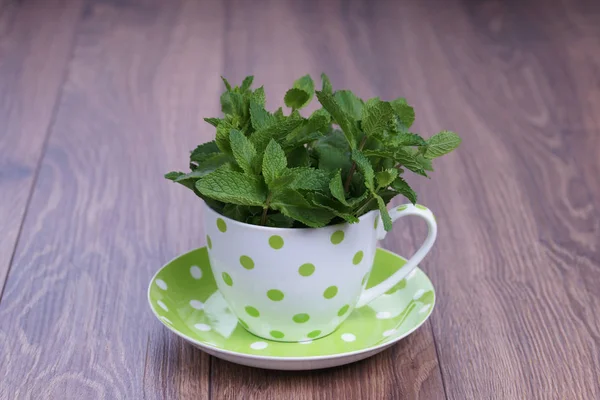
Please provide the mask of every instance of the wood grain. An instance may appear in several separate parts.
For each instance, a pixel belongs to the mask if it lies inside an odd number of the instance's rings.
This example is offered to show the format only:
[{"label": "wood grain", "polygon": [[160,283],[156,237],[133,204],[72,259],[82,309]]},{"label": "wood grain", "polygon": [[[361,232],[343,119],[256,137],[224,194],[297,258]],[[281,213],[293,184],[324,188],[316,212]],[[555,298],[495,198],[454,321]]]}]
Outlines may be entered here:
[{"label": "wood grain", "polygon": [[[0,306],[0,398],[253,399],[383,399],[600,399],[600,213],[600,89],[600,3],[582,0],[483,1],[427,0],[417,2],[365,1],[281,1],[107,0],[28,2],[0,1],[0,217],[4,234],[0,243],[0,287],[24,220]],[[336,88],[350,87],[363,97],[407,97],[417,110],[416,131],[428,136],[442,129],[454,129],[465,139],[459,151],[436,162],[432,180],[411,178],[422,202],[435,212],[440,228],[438,243],[422,265],[436,286],[437,302],[431,321],[396,346],[368,360],[335,369],[298,373],[251,369],[211,358],[160,327],[146,307],[145,290],[150,277],[165,260],[203,243],[199,203],[189,193],[162,180],[164,171],[186,168],[187,151],[215,133],[201,118],[219,114],[220,73],[237,82],[250,73],[268,91],[268,107],[279,106],[290,81],[308,72],[314,76],[327,71]],[[424,236],[424,226],[417,221],[402,221],[384,241],[384,247],[408,256]]]},{"label": "wood grain", "polygon": [[57,0],[22,2],[5,1],[0,1],[0,223],[2,227],[2,237],[0,241],[0,298],[25,212],[30,193],[34,182],[54,110],[64,78],[71,49],[74,31],[81,7],[79,1]]}]

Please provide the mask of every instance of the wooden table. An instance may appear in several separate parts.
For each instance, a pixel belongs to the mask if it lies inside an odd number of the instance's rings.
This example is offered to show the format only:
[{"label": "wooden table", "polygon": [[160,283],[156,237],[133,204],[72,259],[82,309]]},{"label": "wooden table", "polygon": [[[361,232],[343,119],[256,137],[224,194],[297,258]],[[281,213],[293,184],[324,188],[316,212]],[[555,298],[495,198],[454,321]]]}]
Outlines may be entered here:
[{"label": "wooden table", "polygon": [[[600,3],[592,1],[347,1],[41,0],[0,0],[0,399],[182,399],[186,398],[359,399],[599,399],[600,387]],[[407,97],[417,110],[417,130],[428,136],[444,128],[458,131],[465,140],[459,151],[439,161],[432,180],[412,179],[422,202],[436,212],[440,226],[439,241],[422,266],[437,287],[438,303],[430,321],[395,347],[363,362],[335,369],[297,373],[265,371],[238,366],[208,356],[169,333],[153,317],[146,303],[146,287],[155,270],[175,255],[204,244],[199,203],[191,193],[162,179],[163,172],[187,167],[188,150],[215,134],[201,117],[219,115],[220,74],[237,83],[248,73],[266,88],[271,109],[279,105],[292,80],[306,73],[317,77],[323,70],[331,76],[335,88],[351,88],[362,96]],[[424,227],[416,221],[394,231],[381,245],[407,256],[424,235]]]}]

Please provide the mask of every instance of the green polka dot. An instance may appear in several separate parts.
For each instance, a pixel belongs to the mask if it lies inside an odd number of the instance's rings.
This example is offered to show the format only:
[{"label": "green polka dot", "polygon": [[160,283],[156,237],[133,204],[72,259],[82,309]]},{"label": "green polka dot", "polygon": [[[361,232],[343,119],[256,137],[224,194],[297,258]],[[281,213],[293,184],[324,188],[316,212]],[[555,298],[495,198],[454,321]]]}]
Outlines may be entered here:
[{"label": "green polka dot", "polygon": [[220,231],[224,233],[225,231],[226,233],[227,227],[225,222],[222,218],[218,218],[216,223],[219,230]]},{"label": "green polka dot", "polygon": [[368,272],[367,275],[366,273],[362,280],[362,284],[363,286],[368,282],[369,274]]},{"label": "green polka dot", "polygon": [[314,330],[307,334],[307,337],[311,338],[315,338],[321,334],[321,331],[319,330]]},{"label": "green polka dot", "polygon": [[414,205],[416,206],[416,208],[423,210],[427,210],[427,207],[424,206],[419,204]]},{"label": "green polka dot", "polygon": [[307,322],[310,318],[308,314],[302,313],[301,314],[297,314],[292,317],[293,321],[297,323],[303,323]]},{"label": "green polka dot", "polygon": [[354,256],[352,261],[354,265],[358,265],[362,260],[364,255],[363,251],[358,251]]},{"label": "green polka dot", "polygon": [[272,289],[267,292],[267,297],[273,301],[281,301],[284,297],[284,293],[281,291],[276,289]]},{"label": "green polka dot", "polygon": [[282,237],[278,235],[274,235],[269,238],[269,244],[272,248],[277,250],[282,248],[284,244],[284,241]]},{"label": "green polka dot", "polygon": [[392,294],[399,290],[404,289],[406,286],[406,279],[403,279],[396,285],[386,292],[384,293],[388,294]]},{"label": "green polka dot", "polygon": [[270,335],[274,338],[280,339],[284,337],[285,336],[283,332],[274,330],[272,330],[271,332],[270,330]]},{"label": "green polka dot", "polygon": [[330,239],[332,244],[336,245],[342,242],[344,238],[344,232],[340,230],[338,230],[332,234]]},{"label": "green polka dot", "polygon": [[222,278],[225,283],[229,286],[231,286],[233,285],[233,281],[231,277],[228,273],[224,272],[222,274]]},{"label": "green polka dot", "polygon": [[307,277],[313,274],[315,270],[315,266],[314,265],[310,263],[306,263],[306,264],[301,265],[298,270],[299,274],[302,276]]},{"label": "green polka dot", "polygon": [[251,306],[246,306],[245,309],[246,313],[252,317],[259,317],[260,315],[259,311],[255,308]]},{"label": "green polka dot", "polygon": [[323,295],[326,299],[330,299],[334,297],[335,297],[338,292],[338,290],[337,286],[330,286],[324,291]]},{"label": "green polka dot", "polygon": [[248,324],[244,321],[240,319],[238,319],[238,321],[240,324],[241,325],[246,329],[249,329]]},{"label": "green polka dot", "polygon": [[254,261],[249,257],[244,255],[240,257],[240,263],[245,269],[250,270],[254,268]]},{"label": "green polka dot", "polygon": [[377,216],[374,221],[374,229],[377,229],[378,225],[379,218]]},{"label": "green polka dot", "polygon": [[206,236],[207,245],[208,249],[212,249],[212,243],[211,239],[209,235]]},{"label": "green polka dot", "polygon": [[338,316],[343,316],[348,310],[350,305],[346,304],[338,311]]},{"label": "green polka dot", "polygon": [[402,211],[408,208],[407,207],[406,205],[405,205],[403,205],[399,207],[398,206],[397,211]]}]

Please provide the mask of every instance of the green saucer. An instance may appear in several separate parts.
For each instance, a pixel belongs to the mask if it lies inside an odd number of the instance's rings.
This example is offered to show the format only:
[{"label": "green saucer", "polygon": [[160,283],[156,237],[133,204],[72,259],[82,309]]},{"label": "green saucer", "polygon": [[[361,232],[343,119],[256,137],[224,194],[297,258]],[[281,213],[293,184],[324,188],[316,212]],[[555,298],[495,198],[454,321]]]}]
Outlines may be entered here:
[{"label": "green saucer", "polygon": [[[162,267],[153,278],[149,286],[148,299],[153,312],[165,326],[176,334],[212,355],[238,363],[262,368],[283,369],[305,369],[322,368],[349,363],[368,357],[386,348],[411,333],[424,323],[432,312],[435,300],[434,288],[427,276],[418,268],[392,289],[366,306],[356,309],[338,329],[328,336],[317,340],[297,343],[274,342],[258,337],[246,331],[229,309],[225,301],[218,291],[210,266],[206,248],[200,248],[180,256]],[[367,288],[378,284],[404,265],[405,259],[393,253],[378,248]]]}]

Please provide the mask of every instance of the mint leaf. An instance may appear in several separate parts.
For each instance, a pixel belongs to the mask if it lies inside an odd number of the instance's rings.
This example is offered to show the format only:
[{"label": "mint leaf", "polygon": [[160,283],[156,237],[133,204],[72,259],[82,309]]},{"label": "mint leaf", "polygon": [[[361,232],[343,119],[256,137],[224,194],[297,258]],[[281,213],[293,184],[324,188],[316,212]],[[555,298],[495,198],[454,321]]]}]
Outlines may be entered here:
[{"label": "mint leaf", "polygon": [[275,140],[271,140],[265,150],[262,165],[262,172],[266,183],[270,186],[271,182],[272,182],[283,174],[287,166],[287,159],[285,153],[279,144]]},{"label": "mint leaf", "polygon": [[349,144],[352,149],[356,148],[358,133],[358,128],[355,121],[343,110],[334,97],[333,94],[322,91],[317,91],[316,94],[319,101],[325,109],[333,118],[335,122],[339,125],[346,137]]},{"label": "mint leaf", "polygon": [[421,154],[415,154],[415,158],[416,160],[421,166],[425,171],[434,171],[432,164],[432,160],[431,159],[427,159]]},{"label": "mint leaf", "polygon": [[274,116],[269,113],[263,106],[254,100],[251,100],[249,109],[251,118],[251,122],[254,129],[257,130],[265,129],[275,124],[276,120]]},{"label": "mint leaf", "polygon": [[261,86],[252,93],[251,100],[264,107],[266,102],[266,98],[263,86]]},{"label": "mint leaf", "polygon": [[230,84],[227,79],[222,76],[221,77],[221,78],[226,87],[227,91],[231,91],[232,89],[231,85]]},{"label": "mint leaf", "polygon": [[363,101],[359,98],[354,95],[351,91],[347,90],[342,90],[335,92],[334,97],[337,102],[342,110],[348,115],[355,120],[362,120]]},{"label": "mint leaf", "polygon": [[426,146],[427,142],[423,138],[417,134],[411,133],[401,133],[392,137],[393,144],[396,146]]},{"label": "mint leaf", "polygon": [[311,116],[289,134],[285,139],[285,147],[296,147],[296,146],[311,142],[319,138],[330,129],[330,116],[324,109],[318,109]]},{"label": "mint leaf", "polygon": [[255,148],[244,134],[237,130],[231,130],[230,135],[230,142],[233,155],[237,163],[246,174],[258,174],[259,170],[259,160]]},{"label": "mint leaf", "polygon": [[367,105],[363,108],[362,117],[362,128],[367,136],[379,136],[383,135],[383,131],[387,129],[394,115],[394,111],[388,102],[379,101]]},{"label": "mint leaf", "polygon": [[266,189],[260,178],[242,173],[223,169],[218,169],[200,179],[196,183],[196,189],[203,195],[215,200],[238,205],[257,206],[262,206],[266,199]]},{"label": "mint leaf", "polygon": [[165,178],[169,180],[175,181],[177,178],[187,175],[183,172],[176,171],[172,171],[164,175]]},{"label": "mint leaf", "polygon": [[297,191],[290,189],[286,189],[274,194],[271,201],[271,207],[279,211],[285,215],[298,221],[310,227],[317,228],[327,225],[333,218],[333,214],[327,210],[313,206]]},{"label": "mint leaf", "polygon": [[298,146],[300,147],[296,147],[287,154],[288,162],[288,166],[293,168],[294,167],[308,167],[310,164],[310,156],[307,148],[303,146]]},{"label": "mint leaf", "polygon": [[250,89],[251,86],[254,78],[253,76],[247,76],[243,81],[241,86],[240,89],[241,92],[245,92],[246,90]]},{"label": "mint leaf", "polygon": [[407,151],[403,149],[397,149],[394,154],[394,160],[399,164],[405,167],[411,171],[423,176],[428,177],[425,171],[414,155]]},{"label": "mint leaf", "polygon": [[342,132],[337,130],[332,133],[321,138],[317,141],[313,147],[318,159],[318,168],[321,169],[333,171],[341,169],[344,174],[350,169],[351,163],[351,151],[348,143]]},{"label": "mint leaf", "polygon": [[217,127],[221,121],[221,119],[217,118],[204,118],[204,122],[205,121],[215,127]]},{"label": "mint leaf", "polygon": [[457,148],[460,144],[462,140],[456,133],[449,131],[443,131],[431,137],[427,141],[427,148],[424,155],[425,158],[430,159],[436,158],[446,154]]},{"label": "mint leaf", "polygon": [[230,133],[231,129],[236,129],[230,122],[225,120],[221,122],[217,128],[215,140],[216,144],[220,150],[224,153],[231,154]]},{"label": "mint leaf", "polygon": [[378,206],[383,223],[384,229],[389,232],[392,228],[392,221],[383,198],[378,195],[373,194],[375,198],[376,198]]},{"label": "mint leaf", "polygon": [[284,103],[289,107],[293,109],[299,109],[303,107],[308,103],[310,99],[310,95],[305,91],[301,89],[296,88],[292,88],[286,92],[284,99]]},{"label": "mint leaf", "polygon": [[283,139],[291,132],[301,124],[305,120],[296,111],[288,117],[284,117],[266,128],[254,132],[250,137],[250,139],[259,153],[263,151],[271,139],[279,140]]},{"label": "mint leaf", "polygon": [[195,162],[202,162],[207,158],[215,154],[220,153],[220,151],[215,141],[211,141],[200,145],[195,148],[192,152],[190,156],[190,161]]},{"label": "mint leaf", "polygon": [[332,93],[332,86],[330,80],[326,74],[324,73],[321,74],[322,84],[322,92],[328,93]]},{"label": "mint leaf", "polygon": [[394,168],[390,168],[376,173],[377,187],[380,188],[387,188],[398,176],[398,170]]},{"label": "mint leaf", "polygon": [[332,195],[335,198],[343,204],[349,206],[350,204],[346,201],[344,188],[343,185],[341,173],[341,170],[338,170],[337,172],[331,180],[329,184],[329,188]]},{"label": "mint leaf", "polygon": [[374,171],[371,164],[365,155],[361,151],[357,150],[353,150],[352,154],[352,158],[356,163],[356,165],[364,177],[365,185],[371,192],[375,192],[374,180],[375,178]]},{"label": "mint leaf", "polygon": [[336,208],[337,204],[329,197],[318,193],[315,193],[311,200],[313,204],[330,212],[334,215],[350,223],[355,223],[359,222],[359,219],[351,213],[345,211],[341,211]]},{"label": "mint leaf", "polygon": [[292,189],[303,190],[308,190],[326,192],[328,188],[330,177],[328,173],[322,170],[308,167],[302,167],[289,169],[283,175],[294,177],[288,186]]},{"label": "mint leaf", "polygon": [[414,191],[402,177],[397,177],[391,184],[392,189],[406,197],[411,203],[416,204],[417,200],[417,196]]},{"label": "mint leaf", "polygon": [[399,98],[390,102],[390,103],[404,128],[407,129],[411,127],[414,122],[415,118],[415,113],[413,108],[408,104],[404,98]]},{"label": "mint leaf", "polygon": [[314,83],[311,77],[308,74],[298,79],[294,83],[293,88],[301,89],[309,95],[308,99],[302,106],[296,108],[301,108],[307,105],[312,99],[314,95]]},{"label": "mint leaf", "polygon": [[[192,172],[186,175],[187,177],[194,178],[199,178],[204,176],[216,170],[217,169],[225,166],[232,161],[231,157],[226,154],[218,152],[206,155],[195,165]],[[227,168],[231,169],[230,164]]]}]

